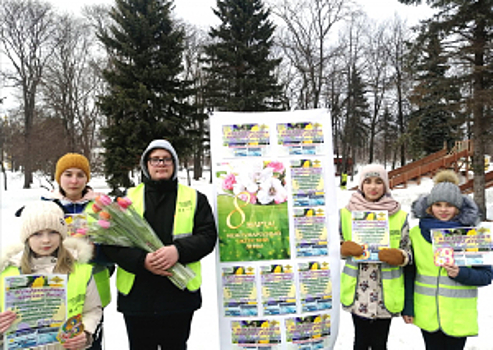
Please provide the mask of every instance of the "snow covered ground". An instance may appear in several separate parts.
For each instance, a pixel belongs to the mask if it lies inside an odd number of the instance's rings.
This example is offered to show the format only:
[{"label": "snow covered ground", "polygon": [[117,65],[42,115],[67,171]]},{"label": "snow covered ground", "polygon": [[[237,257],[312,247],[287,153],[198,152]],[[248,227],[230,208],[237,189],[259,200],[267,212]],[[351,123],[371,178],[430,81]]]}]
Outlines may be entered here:
[{"label": "snow covered ground", "polygon": [[[203,270],[204,280],[202,288],[203,300],[203,307],[195,314],[189,345],[189,350],[219,350],[219,334],[217,305],[215,255],[211,254],[203,260]],[[8,245],[18,240],[18,231],[19,219],[14,216],[15,211],[23,205],[31,201],[38,200],[45,190],[35,185],[32,189],[26,190],[22,189],[23,179],[21,174],[14,173],[8,175],[8,190],[4,191],[3,178],[0,179],[0,217],[1,221],[0,248],[4,249]],[[493,289],[491,285],[479,289],[479,336],[469,338],[466,345],[467,350],[493,350],[493,343],[489,334],[493,326]],[[125,326],[121,314],[116,311],[116,302],[113,302],[105,309],[105,350],[128,350]],[[424,349],[424,345],[419,329],[412,325],[407,325],[399,318],[393,320],[390,331],[388,348],[401,350]],[[392,191],[393,195],[401,204],[404,210],[408,211],[413,200],[421,194],[426,193],[431,189],[432,181],[424,178],[420,185],[410,183],[407,189],[397,189]],[[335,349],[340,350],[352,349],[353,335],[353,325],[349,313],[342,311]],[[205,180],[192,184],[195,188],[212,198],[212,187]],[[108,188],[102,178],[95,178],[90,180],[90,184],[96,191],[107,192]],[[352,192],[338,190],[337,195],[338,208],[344,206]],[[493,189],[488,189],[487,194],[487,203],[489,207],[489,219],[493,219]],[[357,177],[354,182],[350,182],[348,188],[357,183]],[[114,301],[116,301],[116,290],[113,290]],[[415,225],[416,221],[411,218],[411,225]],[[185,177],[181,182],[186,183]]]}]

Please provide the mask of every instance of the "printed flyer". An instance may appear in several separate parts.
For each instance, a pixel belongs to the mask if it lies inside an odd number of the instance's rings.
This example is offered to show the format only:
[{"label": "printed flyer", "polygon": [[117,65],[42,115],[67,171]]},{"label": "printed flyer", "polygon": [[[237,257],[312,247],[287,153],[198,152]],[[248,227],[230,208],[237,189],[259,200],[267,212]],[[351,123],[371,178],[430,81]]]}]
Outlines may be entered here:
[{"label": "printed flyer", "polygon": [[225,157],[259,157],[266,156],[270,149],[270,135],[268,126],[264,124],[231,124],[223,126],[223,153]]},{"label": "printed flyer", "polygon": [[287,339],[289,345],[287,349],[292,350],[316,350],[327,349],[329,345],[328,337],[330,336],[331,324],[329,315],[314,315],[310,316],[291,318],[286,319]]},{"label": "printed flyer", "polygon": [[232,344],[235,345],[232,349],[244,349],[242,350],[261,349],[277,350],[281,349],[281,335],[280,324],[276,321],[274,321],[265,319],[261,320],[237,321],[231,322]]},{"label": "printed flyer", "polygon": [[352,240],[357,243],[361,244],[364,250],[363,256],[352,258],[358,262],[371,262],[375,263],[380,262],[378,258],[378,253],[381,249],[390,248],[390,238],[388,218],[388,211],[352,211]]},{"label": "printed flyer", "polygon": [[242,265],[240,266],[227,266],[222,269],[223,273],[222,277],[223,281],[223,295],[225,316],[258,316],[257,290],[255,272],[255,268],[247,265]]},{"label": "printed flyer", "polygon": [[326,109],[283,112],[216,112],[211,115],[210,125],[211,155],[214,207],[219,239],[216,255],[216,276],[220,339],[220,350],[284,350],[333,349],[338,330],[339,310],[340,257],[339,218],[336,198],[336,185],[332,146],[331,117]]},{"label": "printed flyer", "polygon": [[296,292],[295,288],[293,267],[289,264],[285,265],[276,264],[274,265],[265,265],[261,267],[262,300],[262,303],[265,315],[269,315],[296,314]]},{"label": "printed flyer", "polygon": [[293,222],[296,240],[296,254],[298,257],[307,256],[325,256],[328,252],[325,207],[315,207],[313,208],[293,208]]},{"label": "printed flyer", "polygon": [[290,166],[292,187],[293,205],[297,207],[303,207],[307,206],[311,207],[316,206],[325,206],[324,180],[323,175],[322,161],[319,159],[309,160],[311,159],[297,159],[291,161]]},{"label": "printed flyer", "polygon": [[491,224],[484,223],[477,227],[466,227],[443,229],[431,229],[431,233],[434,256],[434,261],[436,266],[442,266],[446,263],[461,266],[484,265],[493,265],[493,252],[492,229]]},{"label": "printed flyer", "polygon": [[64,322],[66,318],[66,290],[67,276],[59,274],[44,275],[36,275],[21,275],[5,277],[4,284],[4,310],[13,310],[19,316],[14,323],[4,334],[4,346],[6,350],[17,349],[22,349],[44,345],[58,343],[57,337],[60,327]]},{"label": "printed flyer", "polygon": [[312,122],[298,122],[296,123],[281,123],[277,124],[277,132],[278,146],[280,147],[279,154],[282,155],[321,155],[326,153],[326,150],[324,146],[324,135],[322,123]]},{"label": "printed flyer", "polygon": [[303,313],[304,312],[308,312],[326,310],[330,310],[332,307],[332,283],[330,277],[329,263],[325,261],[311,261],[309,262],[300,262],[298,268],[300,288],[300,300]]}]

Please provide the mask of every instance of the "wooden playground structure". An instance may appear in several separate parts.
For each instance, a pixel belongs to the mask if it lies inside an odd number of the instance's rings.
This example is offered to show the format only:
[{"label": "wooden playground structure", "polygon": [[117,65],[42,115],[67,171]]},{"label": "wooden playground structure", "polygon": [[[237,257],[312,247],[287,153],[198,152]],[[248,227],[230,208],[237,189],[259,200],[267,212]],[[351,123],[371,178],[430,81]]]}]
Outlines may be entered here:
[{"label": "wooden playground structure", "polygon": [[[473,179],[469,179],[468,176],[470,169],[470,160],[473,154],[473,144],[471,140],[456,142],[454,147],[449,152],[445,147],[441,150],[417,161],[405,165],[389,172],[389,184],[391,189],[401,187],[407,188],[407,184],[410,182],[420,183],[422,177],[428,177],[432,178],[438,171],[445,169],[449,169],[453,170],[457,173],[461,173],[466,177],[466,182],[460,185],[460,188],[463,193],[469,193],[473,192]],[[485,174],[485,184],[486,188],[493,186],[493,171],[490,171]]]}]

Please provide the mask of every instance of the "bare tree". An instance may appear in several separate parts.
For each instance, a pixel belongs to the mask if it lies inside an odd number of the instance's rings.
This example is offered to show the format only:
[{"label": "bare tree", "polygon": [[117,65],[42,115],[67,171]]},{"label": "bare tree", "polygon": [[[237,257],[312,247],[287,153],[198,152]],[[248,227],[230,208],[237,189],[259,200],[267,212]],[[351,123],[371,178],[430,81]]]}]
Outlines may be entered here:
[{"label": "bare tree", "polygon": [[57,31],[58,43],[48,65],[43,83],[43,93],[44,101],[49,110],[62,120],[69,146],[68,151],[77,151],[82,153],[90,159],[90,151],[95,146],[96,130],[98,111],[96,104],[97,87],[101,84],[102,78],[98,71],[98,65],[95,61],[96,47],[96,40],[89,23],[85,20],[66,15],[60,18],[57,24]]},{"label": "bare tree", "polygon": [[36,99],[37,93],[48,61],[53,52],[54,47],[55,15],[50,4],[34,0],[5,0],[0,8],[0,39],[5,53],[13,67],[13,71],[3,73],[12,86],[21,90],[24,120],[24,132],[23,139],[27,152],[24,165],[24,188],[30,188],[32,180],[31,137],[32,128],[35,117]]},{"label": "bare tree", "polygon": [[387,23],[382,23],[378,25],[372,22],[367,28],[364,35],[365,39],[364,57],[365,61],[364,68],[368,89],[371,96],[371,102],[372,106],[371,110],[369,134],[369,157],[368,162],[372,163],[374,159],[376,137],[380,130],[379,126],[380,122],[382,107],[390,83],[389,74],[389,59],[388,52],[385,48]]},{"label": "bare tree", "polygon": [[298,104],[300,109],[315,108],[320,107],[324,87],[326,83],[325,74],[334,52],[330,47],[330,38],[336,28],[337,24],[342,22],[347,16],[350,10],[351,1],[343,0],[280,0],[274,7],[273,12],[284,22],[284,27],[280,33],[280,44],[283,49],[285,57],[291,62],[298,74]]},{"label": "bare tree", "polygon": [[395,93],[395,104],[397,112],[397,121],[399,136],[400,167],[406,165],[406,148],[405,144],[406,122],[406,116],[409,112],[409,106],[407,92],[410,91],[410,78],[405,69],[406,61],[408,50],[406,43],[411,40],[410,32],[406,22],[396,15],[390,26],[390,34],[387,40],[387,53],[390,59],[390,63],[393,71],[392,76],[393,86]]},{"label": "bare tree", "polygon": [[[194,180],[198,180],[202,175],[205,158],[206,150],[209,150],[209,128],[207,122],[207,115],[204,91],[206,87],[207,78],[207,72],[204,72],[201,60],[205,54],[204,47],[210,42],[210,38],[205,31],[190,24],[184,24],[186,33],[185,42],[185,49],[183,54],[184,66],[184,79],[192,82],[193,93],[189,98],[190,105],[194,106],[195,110],[192,123],[194,124],[189,133],[191,137],[193,169],[193,176]],[[187,166],[187,173],[189,182],[191,181]],[[184,160],[188,164],[188,158]]]},{"label": "bare tree", "polygon": [[344,75],[346,81],[344,85],[345,89],[344,109],[344,117],[342,123],[342,127],[341,144],[343,171],[347,172],[348,158],[351,157],[354,165],[356,162],[356,155],[359,148],[366,144],[368,133],[368,104],[365,96],[366,90],[363,78],[363,33],[366,28],[365,18],[358,13],[354,12],[344,34],[340,38],[341,53],[345,63],[342,74]]}]

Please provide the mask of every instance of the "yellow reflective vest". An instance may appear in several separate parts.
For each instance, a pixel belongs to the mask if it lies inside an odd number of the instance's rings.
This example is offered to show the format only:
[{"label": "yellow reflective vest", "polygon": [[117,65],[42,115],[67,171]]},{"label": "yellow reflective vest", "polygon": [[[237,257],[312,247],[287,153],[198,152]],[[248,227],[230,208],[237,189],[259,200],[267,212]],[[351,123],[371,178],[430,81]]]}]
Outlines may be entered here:
[{"label": "yellow reflective vest", "polygon": [[[386,263],[381,263],[381,272],[383,295],[384,304],[387,310],[393,313],[397,313],[403,311],[405,298],[404,287],[404,277],[402,268],[398,266],[393,266]],[[341,303],[346,307],[351,306],[354,302],[358,280],[359,270],[358,263],[351,259],[347,259],[341,275]],[[407,219],[407,213],[401,210],[389,217],[390,241],[391,248],[399,248],[401,237],[401,231]],[[351,221],[351,212],[344,207],[340,212],[341,227],[344,240],[352,240]]]},{"label": "yellow reflective vest", "polygon": [[414,259],[416,267],[416,274],[414,286],[414,324],[426,331],[433,332],[440,329],[449,336],[460,337],[474,336],[478,334],[477,290],[476,286],[467,286],[455,281],[447,275],[445,268],[435,266],[433,256],[432,245],[422,235],[418,225],[410,230],[410,236],[414,252]]},{"label": "yellow reflective vest", "polygon": [[[67,288],[67,318],[74,316],[78,314],[82,314],[83,310],[87,287],[90,281],[92,274],[92,266],[89,264],[83,264],[75,263],[72,272],[68,275]],[[8,266],[2,273],[0,279],[0,308],[3,312],[4,298],[4,278],[7,277],[20,275],[20,271],[18,267],[12,266]]]},{"label": "yellow reflective vest", "polygon": [[[192,235],[194,218],[197,201],[197,191],[185,185],[178,184],[178,190],[174,217],[173,232],[173,239],[177,239],[186,237]],[[127,295],[131,290],[136,276],[120,267],[117,268],[117,288],[120,293]],[[127,195],[132,201],[133,205],[138,213],[142,216],[144,215],[144,183],[141,184],[128,190]],[[200,288],[202,279],[201,274],[201,265],[199,261],[186,264],[195,272],[195,277],[187,284],[186,288],[190,291],[195,291]]]}]

